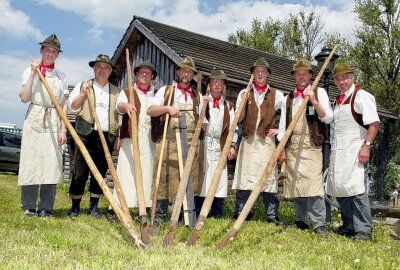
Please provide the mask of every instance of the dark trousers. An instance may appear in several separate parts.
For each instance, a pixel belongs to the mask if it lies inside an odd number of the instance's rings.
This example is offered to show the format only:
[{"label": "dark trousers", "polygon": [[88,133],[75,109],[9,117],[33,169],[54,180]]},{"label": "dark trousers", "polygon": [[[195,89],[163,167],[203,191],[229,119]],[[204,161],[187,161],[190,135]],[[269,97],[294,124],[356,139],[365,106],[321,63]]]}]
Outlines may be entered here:
[{"label": "dark trousers", "polygon": [[36,210],[36,206],[37,200],[39,193],[40,188],[40,200],[38,206],[38,211],[52,211],[54,206],[55,199],[56,193],[56,184],[43,184],[41,185],[25,185],[21,187],[21,207],[24,211],[29,209]]},{"label": "dark trousers", "polygon": [[[89,135],[85,136],[78,135],[87,149],[92,159],[98,170],[104,179],[108,167],[103,148],[97,131],[92,131]],[[72,195],[83,195],[85,187],[89,174],[90,170],[79,148],[77,146],[75,153],[74,159],[75,163],[75,169],[72,176],[72,180],[70,185],[69,192]],[[95,194],[101,194],[103,193],[101,189],[94,176],[91,173],[89,189],[89,192]],[[108,148],[112,153],[112,143],[109,141],[107,132],[104,133],[107,143]]]},{"label": "dark trousers", "polygon": [[[267,218],[278,218],[279,206],[279,201],[276,193],[262,192],[262,194],[264,205],[266,210],[266,214]],[[243,210],[244,206],[247,202],[248,198],[249,198],[252,191],[250,190],[236,190],[236,194],[235,213],[234,217],[237,218]],[[253,210],[251,210],[251,211],[246,219],[246,220],[250,220],[253,214]]]},{"label": "dark trousers", "polygon": [[[208,217],[218,218],[222,218],[223,216],[223,210],[224,198],[221,198],[215,197],[212,204],[211,209],[208,215]],[[206,197],[195,196],[195,205],[197,218],[200,215],[201,209],[203,205],[205,198]]]},{"label": "dark trousers", "polygon": [[341,208],[341,212],[344,226],[349,230],[354,230],[356,233],[359,232],[371,233],[373,228],[371,211],[370,208],[370,204],[367,192],[365,193],[349,197],[341,197],[336,198]]}]

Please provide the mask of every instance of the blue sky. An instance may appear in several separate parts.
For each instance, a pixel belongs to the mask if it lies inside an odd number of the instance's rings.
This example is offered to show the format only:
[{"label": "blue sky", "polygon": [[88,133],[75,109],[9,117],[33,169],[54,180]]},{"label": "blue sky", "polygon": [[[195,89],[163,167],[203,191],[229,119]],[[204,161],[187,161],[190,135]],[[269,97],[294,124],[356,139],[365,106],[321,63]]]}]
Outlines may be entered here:
[{"label": "blue sky", "polygon": [[39,59],[39,42],[52,33],[56,33],[61,42],[63,52],[56,61],[56,66],[68,75],[69,85],[74,85],[82,80],[91,78],[93,73],[87,63],[101,53],[112,56],[133,16],[133,14],[224,40],[228,34],[239,28],[250,29],[252,19],[256,17],[262,19],[270,16],[276,19],[283,19],[290,13],[296,13],[302,9],[306,12],[315,11],[322,14],[325,21],[325,32],[332,32],[336,31],[345,36],[351,36],[356,22],[353,12],[354,6],[354,1],[339,0],[335,1],[317,0],[302,1],[298,0],[257,1],[237,0],[233,1],[217,0],[178,0],[174,1],[160,0],[147,1],[127,0],[5,0],[0,0],[0,56],[2,60],[0,67],[0,123],[11,123],[21,127],[23,122],[27,105],[20,102],[18,92],[21,86],[21,77],[23,70],[30,65],[29,55]]}]

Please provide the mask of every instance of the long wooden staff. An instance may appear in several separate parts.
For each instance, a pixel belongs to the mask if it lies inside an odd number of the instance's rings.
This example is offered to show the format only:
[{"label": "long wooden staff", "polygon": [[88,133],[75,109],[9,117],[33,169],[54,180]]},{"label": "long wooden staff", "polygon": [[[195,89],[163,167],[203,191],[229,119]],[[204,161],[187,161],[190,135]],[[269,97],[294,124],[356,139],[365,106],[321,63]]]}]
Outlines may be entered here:
[{"label": "long wooden staff", "polygon": [[[157,205],[158,192],[159,188],[161,174],[162,164],[164,153],[165,146],[168,127],[170,115],[166,112],[162,139],[160,148],[160,152],[157,170],[156,177],[154,185],[152,201],[151,220],[151,227],[154,227],[154,222],[156,213]],[[166,95],[169,95],[168,99],[167,106],[170,106],[172,100],[173,92],[176,86],[176,82],[174,80],[172,84],[166,90]]]},{"label": "long wooden staff", "polygon": [[227,156],[230,150],[232,141],[234,134],[236,128],[240,117],[248,98],[254,78],[254,74],[250,78],[247,86],[238,109],[237,110],[234,118],[229,130],[226,141],[217,164],[210,186],[205,199],[198,219],[195,227],[192,231],[187,243],[187,245],[194,245],[196,244],[199,232],[203,229],[205,221],[208,215],[212,205],[219,183],[223,170],[226,165]]},{"label": "long wooden staff", "polygon": [[[178,161],[180,177],[180,179],[182,179],[184,166],[183,157],[182,145],[180,135],[180,128],[176,128],[176,134]],[[189,216],[189,211],[193,211],[195,209],[188,209],[188,202],[187,197],[188,193],[188,189],[186,189],[183,200],[183,212],[185,225],[192,226],[191,222],[194,223],[193,219],[190,218],[194,216]],[[200,70],[197,75],[198,78],[197,83],[197,90],[200,94],[201,91],[202,83],[202,73]],[[206,91],[209,91],[208,87]],[[193,192],[190,193],[193,194]],[[186,119],[185,122],[186,124]],[[194,204],[193,207],[195,206]]]},{"label": "long wooden staff", "polygon": [[106,140],[99,120],[93,100],[91,99],[93,96],[92,92],[87,85],[88,100],[92,113],[94,117],[98,132],[102,145],[105,155],[108,166],[113,180],[114,186],[117,192],[121,207],[125,215],[130,219],[133,225],[133,221],[130,214],[126,199],[122,190],[121,184],[114,165],[112,159],[110,152],[108,148]]},{"label": "long wooden staff", "polygon": [[[131,125],[131,134],[133,155],[133,159],[135,175],[135,183],[140,222],[141,234],[142,239],[145,244],[149,244],[151,243],[149,235],[149,225],[147,221],[146,203],[145,202],[143,182],[142,166],[141,165],[139,145],[138,140],[138,123],[137,119],[136,112],[135,112],[130,115]],[[132,80],[132,74],[129,55],[129,50],[127,47],[126,52],[126,59],[128,80],[129,98],[129,103],[134,105],[134,92]]]},{"label": "long wooden staff", "polygon": [[[238,218],[234,224],[232,229],[220,243],[216,246],[215,250],[222,250],[228,241],[232,241],[237,234],[238,234],[240,229],[263,188],[264,188],[268,177],[273,170],[276,162],[281,152],[285,146],[295,126],[302,115],[303,112],[306,107],[309,100],[309,96],[306,96],[292,120],[283,137],[274,151],[263,173],[253,189],[251,194]],[[331,52],[329,56],[326,60],[319,73],[313,83],[311,87],[310,91],[314,91],[330,60],[337,48],[337,44]]]},{"label": "long wooden staff", "polygon": [[203,120],[205,114],[208,101],[204,101],[195,129],[183,171],[182,177],[180,181],[175,201],[168,231],[164,239],[164,246],[168,246],[172,245],[176,231],[177,225],[178,223],[184,197],[187,187],[191,171],[194,158],[197,145],[202,126]]},{"label": "long wooden staff", "polygon": [[[125,216],[123,211],[114,198],[111,192],[97,168],[85,146],[81,140],[65,114],[64,113],[60,105],[54,95],[49,85],[43,76],[38,66],[37,65],[35,69],[40,79],[44,85],[49,95],[51,100],[55,107],[59,116],[64,122],[71,135],[86,161],[90,170],[98,183],[108,201],[109,201],[117,216],[128,232],[134,240],[136,245],[139,249],[143,249],[145,246],[138,236],[133,225],[129,220],[129,218]],[[31,59],[32,63],[36,63],[35,62],[32,56]]]}]

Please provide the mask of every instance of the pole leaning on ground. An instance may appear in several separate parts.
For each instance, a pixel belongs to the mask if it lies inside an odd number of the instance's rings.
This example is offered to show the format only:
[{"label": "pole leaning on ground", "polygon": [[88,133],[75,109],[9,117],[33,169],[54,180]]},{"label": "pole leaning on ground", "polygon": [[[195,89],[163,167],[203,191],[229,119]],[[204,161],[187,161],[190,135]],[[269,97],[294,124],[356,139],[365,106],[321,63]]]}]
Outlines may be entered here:
[{"label": "pole leaning on ground", "polygon": [[[158,193],[160,182],[162,165],[166,140],[169,121],[170,116],[169,113],[166,113],[162,138],[160,149],[160,153],[159,158],[155,181],[154,185],[152,201],[151,220],[151,227],[154,227],[154,222],[156,213]],[[176,86],[176,82],[174,80],[172,84],[172,85],[168,86],[166,90],[166,96],[168,96],[168,99],[167,106],[170,106],[172,100],[173,92]]]},{"label": "pole leaning on ground", "polygon": [[[136,246],[140,249],[143,249],[145,246],[138,236],[133,225],[129,221],[129,219],[125,216],[123,211],[114,198],[112,194],[104,180],[93,161],[85,146],[81,140],[73,127],[67,117],[64,113],[60,105],[56,99],[49,85],[43,76],[38,66],[35,69],[41,81],[44,85],[58,114],[65,124],[67,128],[86,161],[90,170],[98,183],[108,201],[109,201],[115,212],[117,216],[135,242]],[[31,57],[32,63],[35,63],[34,59]]]},{"label": "pole leaning on ground", "polygon": [[90,89],[87,89],[88,97],[87,97],[92,113],[94,117],[98,132],[102,145],[110,172],[114,184],[114,188],[116,189],[120,204],[122,209],[124,213],[130,220],[131,224],[134,224],[130,214],[126,199],[122,190],[121,184],[115,169],[110,152],[108,148],[106,140],[98,117],[94,103],[91,97],[93,97],[92,91]]},{"label": "pole leaning on ground", "polygon": [[219,183],[223,170],[226,164],[228,153],[230,149],[235,130],[237,126],[240,117],[246,103],[248,99],[249,93],[254,79],[254,75],[251,75],[247,86],[238,109],[235,114],[233,121],[230,126],[226,141],[217,164],[213,177],[211,181],[210,186],[205,199],[199,216],[196,224],[190,235],[188,240],[187,245],[192,246],[196,244],[199,232],[203,229],[205,221],[208,215],[212,205]]},{"label": "pole leaning on ground", "polygon": [[[292,120],[287,129],[282,139],[274,151],[263,173],[256,184],[241,213],[232,228],[226,236],[215,248],[217,250],[222,250],[228,242],[233,240],[236,235],[237,235],[245,220],[263,188],[264,188],[268,177],[274,168],[276,162],[278,158],[280,153],[284,148],[295,126],[302,115],[303,112],[306,107],[309,100],[309,96],[306,96]],[[320,71],[317,76],[312,85],[310,91],[314,91],[330,60],[337,48],[337,44],[331,52],[329,56],[326,60]]]},{"label": "pole leaning on ground", "polygon": [[[130,115],[131,125],[131,135],[132,143],[133,159],[135,175],[135,183],[140,223],[142,241],[147,245],[151,243],[149,235],[149,225],[147,221],[147,216],[145,199],[144,195],[143,178],[142,167],[140,157],[140,153],[138,139],[138,122],[136,112],[135,112]],[[126,52],[126,59],[128,80],[129,98],[129,103],[134,105],[134,90],[132,80],[132,73],[130,62],[129,54],[129,50],[127,47]]]},{"label": "pole leaning on ground", "polygon": [[[185,163],[181,179],[179,185],[172,213],[168,231],[164,239],[164,246],[166,247],[172,245],[176,231],[177,225],[178,223],[183,201],[186,191],[188,183],[197,146],[202,126],[203,120],[206,111],[207,103],[208,102],[204,102],[197,122],[195,128],[194,134],[191,143]],[[199,77],[197,81],[201,83],[201,78]]]}]

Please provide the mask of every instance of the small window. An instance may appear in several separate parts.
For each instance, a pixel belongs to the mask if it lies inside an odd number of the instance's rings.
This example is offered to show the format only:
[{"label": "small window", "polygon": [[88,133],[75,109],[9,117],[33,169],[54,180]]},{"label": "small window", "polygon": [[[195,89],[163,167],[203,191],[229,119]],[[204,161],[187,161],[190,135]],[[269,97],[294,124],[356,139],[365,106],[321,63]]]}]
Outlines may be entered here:
[{"label": "small window", "polygon": [[5,147],[16,148],[20,148],[21,146],[21,138],[15,134],[3,133],[3,146]]}]

